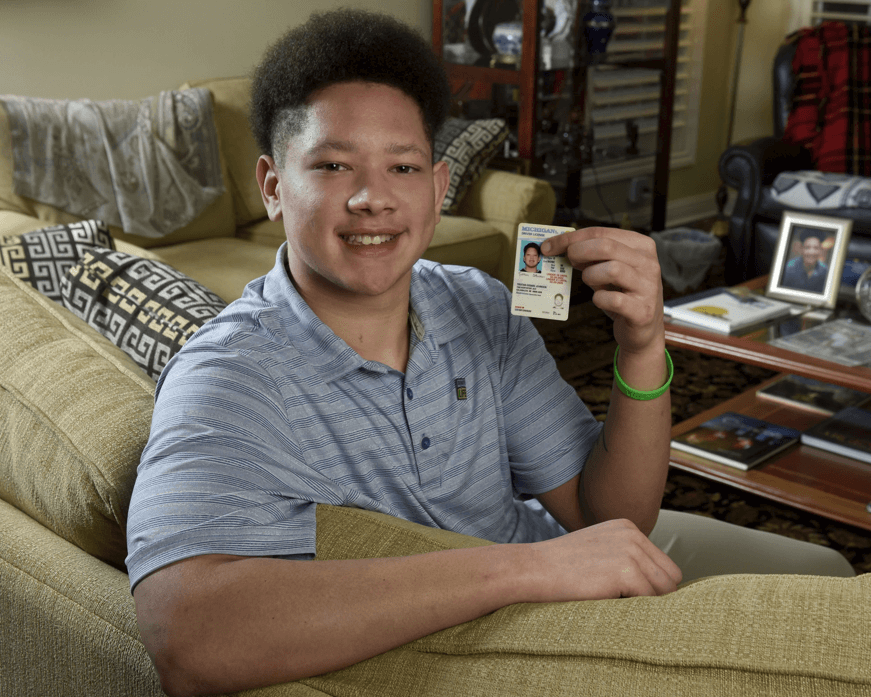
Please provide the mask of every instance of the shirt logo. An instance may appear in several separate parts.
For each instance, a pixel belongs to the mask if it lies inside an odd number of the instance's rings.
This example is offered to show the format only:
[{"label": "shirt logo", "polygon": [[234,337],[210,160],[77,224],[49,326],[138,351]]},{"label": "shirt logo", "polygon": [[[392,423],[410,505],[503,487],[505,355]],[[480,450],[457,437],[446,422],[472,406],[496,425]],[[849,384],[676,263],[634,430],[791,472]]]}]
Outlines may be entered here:
[{"label": "shirt logo", "polygon": [[460,378],[455,380],[455,385],[457,397],[458,400],[467,400],[467,392],[465,380],[466,379]]}]

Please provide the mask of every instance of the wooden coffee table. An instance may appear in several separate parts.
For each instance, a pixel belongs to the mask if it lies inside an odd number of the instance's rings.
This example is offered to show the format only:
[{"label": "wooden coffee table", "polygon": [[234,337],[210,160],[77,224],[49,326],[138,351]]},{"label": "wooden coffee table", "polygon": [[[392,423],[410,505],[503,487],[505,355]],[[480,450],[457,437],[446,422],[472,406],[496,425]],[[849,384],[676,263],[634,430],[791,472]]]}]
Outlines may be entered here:
[{"label": "wooden coffee table", "polygon": [[[871,513],[867,509],[871,496],[871,465],[804,445],[798,444],[747,472],[672,449],[670,465],[818,515],[848,524],[871,530]],[[772,346],[761,340],[760,331],[746,336],[724,335],[676,323],[666,322],[666,341],[668,345],[687,349],[732,360],[854,388],[871,394],[871,370],[867,367],[848,367]],[[764,385],[759,385],[707,411],[674,426],[671,437],[683,434],[722,412],[733,411],[803,430],[823,420],[826,416],[757,397],[755,392]],[[757,288],[764,287],[765,279],[757,279],[747,284]]]}]

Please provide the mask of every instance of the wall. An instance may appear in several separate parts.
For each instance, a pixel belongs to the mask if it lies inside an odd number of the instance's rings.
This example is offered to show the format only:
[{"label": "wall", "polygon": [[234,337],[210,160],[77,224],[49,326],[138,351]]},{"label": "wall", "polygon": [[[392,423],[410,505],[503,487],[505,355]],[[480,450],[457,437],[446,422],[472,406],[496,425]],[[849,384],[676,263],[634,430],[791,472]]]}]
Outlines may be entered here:
[{"label": "wall", "polygon": [[[729,99],[738,33],[739,6],[736,0],[709,0],[705,48],[699,137],[695,165],[672,173],[670,180],[669,200],[698,196],[715,191],[721,185],[716,163],[728,144],[729,116]],[[792,13],[790,2],[755,0],[750,5],[746,15],[732,138],[732,143],[772,134],[772,86],[771,67],[775,52],[790,28]]]},{"label": "wall", "polygon": [[775,3],[757,0],[748,10],[737,95],[733,143],[772,134],[772,77],[771,68],[775,54],[790,29],[792,11],[788,3]]},{"label": "wall", "polygon": [[[137,99],[194,79],[249,73],[267,45],[289,26],[301,22],[313,10],[349,4],[387,11],[430,34],[432,6],[428,0],[246,0],[23,0],[0,0],[0,92],[50,98]],[[729,89],[737,33],[738,3],[734,0],[709,0],[703,74],[700,127],[696,164],[671,173],[669,201],[698,203],[699,212],[713,211],[713,195],[719,185],[717,162],[727,143]],[[770,62],[778,44],[790,28],[792,2],[754,0],[750,6],[744,40],[733,140],[757,137],[771,132]],[[604,192],[613,210],[625,210],[626,184],[609,186]]]},{"label": "wall", "polygon": [[113,0],[0,0],[0,94],[14,94],[61,99],[136,99],[175,87],[188,80],[247,74],[263,54],[264,49],[289,26],[301,23],[314,10],[349,5],[378,9],[392,14],[431,35],[431,7],[426,0]]}]

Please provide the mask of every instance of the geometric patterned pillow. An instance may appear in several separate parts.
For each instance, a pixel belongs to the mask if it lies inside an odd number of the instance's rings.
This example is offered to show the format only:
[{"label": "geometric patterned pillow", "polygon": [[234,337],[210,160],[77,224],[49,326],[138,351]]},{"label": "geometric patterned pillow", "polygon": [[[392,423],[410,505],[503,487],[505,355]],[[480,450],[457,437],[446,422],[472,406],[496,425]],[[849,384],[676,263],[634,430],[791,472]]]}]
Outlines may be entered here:
[{"label": "geometric patterned pillow", "polygon": [[450,183],[447,195],[442,206],[442,213],[455,215],[459,205],[468,188],[480,175],[510,133],[506,122],[501,119],[467,120],[450,117],[435,135],[434,152],[434,161],[443,160],[448,163],[450,175]]},{"label": "geometric patterned pillow", "polygon": [[62,304],[84,320],[129,355],[155,382],[168,362],[203,324],[217,315],[227,304],[215,294],[197,282],[164,263],[106,249],[95,249],[85,253],[81,263],[67,272],[62,283]]},{"label": "geometric patterned pillow", "polygon": [[85,251],[96,247],[114,249],[114,242],[107,225],[101,221],[90,220],[64,225],[56,225],[18,235],[0,236],[0,262],[11,269],[12,274],[56,302],[61,303],[60,286],[65,272],[79,262]]},{"label": "geometric patterned pillow", "polygon": [[798,170],[778,173],[771,185],[770,192],[773,201],[790,210],[812,210],[823,211],[836,209],[871,208],[871,179],[860,176],[809,170]]}]

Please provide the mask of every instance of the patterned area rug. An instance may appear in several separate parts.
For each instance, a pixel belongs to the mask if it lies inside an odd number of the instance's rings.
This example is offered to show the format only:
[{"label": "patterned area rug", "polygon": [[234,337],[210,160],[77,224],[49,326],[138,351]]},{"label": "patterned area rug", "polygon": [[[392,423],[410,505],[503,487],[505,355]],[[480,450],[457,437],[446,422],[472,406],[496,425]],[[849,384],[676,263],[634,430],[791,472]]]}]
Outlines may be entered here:
[{"label": "patterned area rug", "polygon": [[[859,573],[871,572],[871,532],[832,521],[673,468],[669,473],[663,504],[664,508],[690,512],[831,547],[841,552]],[[564,378],[572,385],[597,418],[605,419],[613,379],[612,362],[616,346],[611,332],[612,322],[590,302],[572,306],[569,319],[565,322],[534,320]],[[680,349],[669,349],[675,368],[672,390],[672,423],[676,424],[724,401],[774,375],[772,371]],[[720,266],[715,265],[706,284],[722,285]],[[666,297],[674,294],[666,288]]]}]

